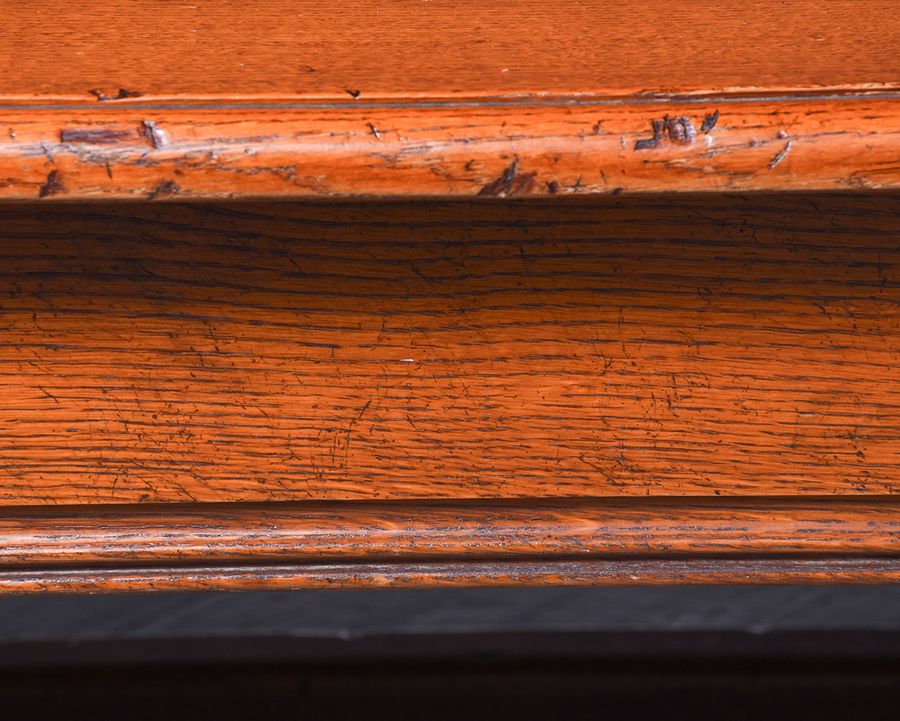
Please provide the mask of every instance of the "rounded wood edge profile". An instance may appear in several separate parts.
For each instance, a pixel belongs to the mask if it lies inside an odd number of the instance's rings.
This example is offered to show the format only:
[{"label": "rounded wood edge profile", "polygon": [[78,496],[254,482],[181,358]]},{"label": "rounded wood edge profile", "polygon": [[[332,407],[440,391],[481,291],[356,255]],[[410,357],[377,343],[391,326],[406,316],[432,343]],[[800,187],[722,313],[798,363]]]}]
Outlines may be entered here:
[{"label": "rounded wood edge profile", "polygon": [[791,581],[832,579],[883,580],[900,577],[900,500],[892,497],[777,499],[703,499],[695,498],[560,499],[477,501],[333,502],[5,508],[0,513],[0,590],[216,587],[316,587],[332,585],[437,585],[446,584],[688,582]]},{"label": "rounded wood edge profile", "polygon": [[442,103],[408,102],[283,107],[247,104],[50,106],[5,106],[0,117],[0,199],[45,201],[100,198],[153,200],[231,198],[396,197],[516,197],[657,192],[804,190],[868,190],[900,187],[896,150],[900,141],[900,97],[862,96],[840,97],[682,98],[600,102],[504,102]]},{"label": "rounded wood edge profile", "polygon": [[83,568],[40,570],[0,570],[0,593],[210,590],[254,590],[333,589],[363,587],[403,588],[473,586],[728,584],[883,584],[900,582],[900,558],[874,558],[770,559],[623,559],[470,562],[424,562],[406,563],[207,566],[136,568]]}]

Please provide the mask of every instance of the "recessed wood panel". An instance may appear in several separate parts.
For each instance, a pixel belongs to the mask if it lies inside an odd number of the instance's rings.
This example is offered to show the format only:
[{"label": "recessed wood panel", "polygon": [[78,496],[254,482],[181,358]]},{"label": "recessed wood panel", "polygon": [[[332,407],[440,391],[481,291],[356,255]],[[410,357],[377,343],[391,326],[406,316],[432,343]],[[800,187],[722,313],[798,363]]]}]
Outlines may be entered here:
[{"label": "recessed wood panel", "polygon": [[318,204],[4,206],[0,210],[0,496],[5,504],[682,495],[890,494],[900,481],[900,300],[897,196],[660,196],[596,201]]}]

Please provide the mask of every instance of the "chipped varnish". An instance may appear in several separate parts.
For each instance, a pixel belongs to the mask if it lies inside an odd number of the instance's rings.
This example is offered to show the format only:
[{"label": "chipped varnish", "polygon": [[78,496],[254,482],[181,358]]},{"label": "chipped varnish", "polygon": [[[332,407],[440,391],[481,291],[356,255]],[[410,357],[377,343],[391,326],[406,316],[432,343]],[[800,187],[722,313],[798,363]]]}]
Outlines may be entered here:
[{"label": "chipped varnish", "polygon": [[324,0],[147,4],[138,0],[84,4],[50,0],[6,8],[0,66],[0,308],[0,591],[621,583],[900,582],[900,249],[900,17],[891,0],[809,2],[688,0],[648,10],[646,3],[590,0],[467,2],[342,2],[339,14]]},{"label": "chipped varnish", "polygon": [[[702,102],[629,102],[611,105],[553,105],[517,101],[509,106],[414,104],[403,108],[352,101],[325,111],[321,109],[247,107],[192,109],[148,108],[105,104],[102,111],[71,108],[6,110],[3,119],[8,131],[0,134],[0,199],[152,199],[356,197],[487,196],[493,197],[715,190],[844,190],[900,187],[896,150],[900,141],[900,102],[886,99],[847,98],[735,102],[724,105]],[[51,171],[61,183],[52,194],[40,191]],[[180,187],[177,196],[156,190],[170,180]],[[789,163],[781,160],[789,132]]]}]

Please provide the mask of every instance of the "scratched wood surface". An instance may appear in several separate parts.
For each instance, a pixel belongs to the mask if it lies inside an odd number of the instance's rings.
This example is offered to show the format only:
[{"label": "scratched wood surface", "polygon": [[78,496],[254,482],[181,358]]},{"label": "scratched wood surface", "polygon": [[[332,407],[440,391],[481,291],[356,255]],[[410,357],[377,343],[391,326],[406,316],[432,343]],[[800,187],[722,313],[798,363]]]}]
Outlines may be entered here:
[{"label": "scratched wood surface", "polygon": [[900,86],[900,15],[893,0],[832,0],[815,3],[804,0],[761,0],[747,4],[725,0],[679,0],[665,3],[589,0],[431,0],[393,0],[389,2],[302,0],[159,2],[152,0],[106,0],[76,4],[65,0],[36,0],[28,3],[6,3],[0,23],[0,99],[99,101],[121,97],[126,101],[145,99],[324,98],[472,97],[530,94],[583,94],[626,95],[646,93],[798,91],[896,89]]},{"label": "scratched wood surface", "polygon": [[4,9],[0,23],[0,367],[0,590],[532,583],[896,580],[900,432],[898,216],[900,177],[900,19],[891,1],[839,2],[689,0],[657,7],[635,2],[356,2],[175,3],[42,1]]},{"label": "scratched wood surface", "polygon": [[462,196],[525,197],[670,191],[799,190],[857,190],[900,187],[900,96],[893,98],[764,99],[730,98],[614,103],[536,104],[532,101],[481,105],[336,104],[314,108],[233,108],[109,107],[109,103],[48,110],[21,107],[0,109],[0,198],[51,201],[99,198],[164,200],[202,198],[377,196]]},{"label": "scratched wood surface", "polygon": [[242,565],[225,564],[136,567],[88,567],[0,570],[0,593],[161,591],[188,590],[280,590],[373,587],[391,588],[475,586],[481,585],[504,586],[715,584],[882,584],[900,582],[900,561],[895,557],[857,558],[849,555],[830,558],[777,557],[763,558],[694,558],[663,560],[648,558],[629,559],[529,560],[448,562],[421,560],[399,562]]},{"label": "scratched wood surface", "polygon": [[142,565],[241,563],[301,563],[415,561],[425,558],[447,562],[574,559],[651,557],[658,559],[761,557],[880,557],[900,554],[900,497],[818,497],[790,498],[668,498],[370,501],[122,505],[0,508],[0,569],[56,564],[82,568],[93,564]]},{"label": "scratched wood surface", "polygon": [[135,0],[77,5],[59,0],[42,0],[5,9],[0,22],[0,199],[243,198],[604,194],[713,190],[844,190],[900,188],[900,20],[893,0],[850,2],[690,0],[660,4],[592,0],[465,2],[398,0],[388,3],[275,0],[253,3],[219,0],[196,5]]},{"label": "scratched wood surface", "polygon": [[352,499],[892,494],[900,480],[900,321],[898,195],[665,196],[517,201],[191,205],[177,204],[7,205],[0,207],[0,499],[8,505]]}]

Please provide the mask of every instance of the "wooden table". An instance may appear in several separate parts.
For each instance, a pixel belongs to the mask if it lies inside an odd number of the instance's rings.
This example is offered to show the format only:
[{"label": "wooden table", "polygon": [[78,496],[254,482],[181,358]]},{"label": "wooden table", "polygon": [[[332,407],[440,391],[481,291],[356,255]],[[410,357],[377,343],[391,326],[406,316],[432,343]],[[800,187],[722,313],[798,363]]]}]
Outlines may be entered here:
[{"label": "wooden table", "polygon": [[321,2],[317,0],[207,3],[99,2],[87,7],[41,0],[6,10],[0,23],[0,533],[0,591],[476,584],[895,581],[900,577],[900,34],[894,2],[678,2],[658,7],[636,2]]}]

